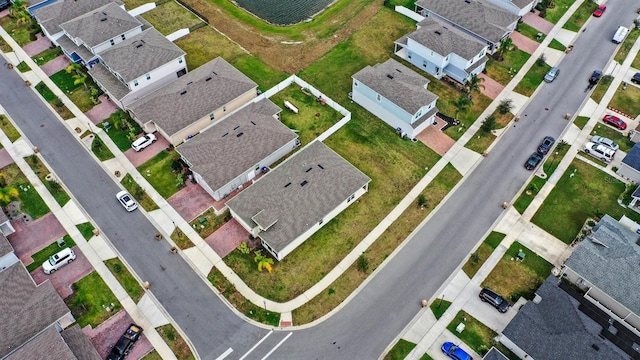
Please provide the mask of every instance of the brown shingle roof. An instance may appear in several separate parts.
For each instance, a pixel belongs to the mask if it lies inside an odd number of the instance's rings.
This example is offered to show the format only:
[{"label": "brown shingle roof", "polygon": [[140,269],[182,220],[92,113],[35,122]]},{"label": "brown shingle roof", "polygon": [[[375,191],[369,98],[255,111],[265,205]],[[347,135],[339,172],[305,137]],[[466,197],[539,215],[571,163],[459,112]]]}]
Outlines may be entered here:
[{"label": "brown shingle roof", "polygon": [[6,360],[22,360],[31,359],[35,360],[40,359],[55,359],[74,360],[78,358],[75,355],[71,350],[55,327],[49,326],[45,331],[39,334],[6,358]]},{"label": "brown shingle roof", "polygon": [[89,339],[82,331],[79,325],[76,324],[64,330],[61,334],[66,343],[78,360],[101,360],[101,357]]},{"label": "brown shingle roof", "polygon": [[43,28],[44,28],[51,34],[55,34],[62,31],[59,25],[77,17],[85,14],[112,2],[120,5],[124,4],[119,0],[60,0],[56,2],[35,10],[33,14]]}]

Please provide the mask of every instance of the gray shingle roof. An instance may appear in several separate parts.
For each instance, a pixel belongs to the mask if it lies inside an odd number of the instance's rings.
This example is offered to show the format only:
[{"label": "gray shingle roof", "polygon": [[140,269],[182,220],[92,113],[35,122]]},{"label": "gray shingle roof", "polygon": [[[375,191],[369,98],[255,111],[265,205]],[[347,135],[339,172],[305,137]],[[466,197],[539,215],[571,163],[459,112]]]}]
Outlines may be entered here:
[{"label": "gray shingle roof", "polygon": [[51,326],[50,327],[25,344],[20,348],[6,358],[6,360],[42,359],[56,359],[75,360],[77,358],[58,332],[55,327]]},{"label": "gray shingle roof", "polygon": [[79,325],[76,324],[63,330],[61,334],[66,343],[78,360],[102,360],[102,358],[88,338],[82,331]]},{"label": "gray shingle roof", "polygon": [[430,104],[439,97],[424,88],[430,81],[407,67],[392,59],[386,60],[386,62],[372,66],[368,66],[353,75],[353,78],[368,87],[404,110],[408,113],[413,115],[422,107]]},{"label": "gray shingle roof", "polygon": [[102,63],[97,63],[93,68],[88,71],[90,75],[94,78],[94,80],[104,87],[111,95],[118,100],[122,99],[131,92],[127,86],[126,86],[119,80],[107,69],[106,69]]},{"label": "gray shingle roof", "polygon": [[445,0],[418,0],[415,5],[420,7],[478,35],[495,43],[499,42],[506,32],[510,31],[509,26],[517,21],[519,17],[493,5],[476,0]]},{"label": "gray shingle roof", "polygon": [[1,257],[7,254],[14,252],[14,250],[10,243],[6,237],[1,231],[0,234],[0,257]]},{"label": "gray shingle roof", "polygon": [[[578,309],[579,303],[556,285],[559,280],[551,275],[540,287],[536,292],[542,299],[539,305],[529,301],[521,308],[502,333],[536,360],[618,360],[624,358],[624,353],[610,342],[599,337],[602,327]],[[592,345],[599,346],[599,350],[595,350]]]},{"label": "gray shingle roof", "polygon": [[111,70],[118,73],[127,83],[157,68],[186,54],[185,52],[153,28],[149,28],[141,33],[111,47],[100,54],[101,58]]},{"label": "gray shingle roof", "polygon": [[221,58],[216,58],[170,83],[133,102],[128,108],[134,113],[137,119],[143,123],[153,121],[169,135],[175,134],[205,116],[251,90],[257,88],[257,84]]},{"label": "gray shingle roof", "polygon": [[487,45],[477,39],[450,25],[437,20],[431,16],[418,23],[419,29],[407,35],[411,39],[431,50],[445,57],[452,53],[454,53],[465,59],[470,60],[479,54],[482,49]]},{"label": "gray shingle roof", "polygon": [[640,245],[638,245],[639,235],[624,226],[606,214],[593,229],[593,233],[579,244],[565,264],[586,280],[601,290],[636,314],[640,314],[640,297],[628,295],[636,293],[640,287],[640,277],[636,274],[640,273]]},{"label": "gray shingle roof", "polygon": [[80,56],[85,63],[88,63],[91,59],[95,57],[95,55],[85,47],[76,45],[73,41],[66,36],[61,36],[57,41],[60,46],[69,54],[76,52],[75,53]]},{"label": "gray shingle roof", "polygon": [[43,27],[51,34],[55,34],[61,31],[60,24],[64,23],[77,17],[85,14],[112,2],[121,5],[124,3],[119,0],[57,0],[59,1],[35,10],[33,14],[40,24]]},{"label": "gray shingle roof", "polygon": [[46,281],[37,287],[20,261],[19,262],[0,272],[0,310],[0,357],[3,357],[27,341],[35,335],[67,314],[69,310],[50,282]]},{"label": "gray shingle roof", "polygon": [[60,25],[63,30],[73,38],[80,38],[88,47],[93,47],[109,40],[136,28],[140,28],[143,24],[115,3],[110,3]]},{"label": "gray shingle roof", "polygon": [[494,347],[492,347],[482,359],[483,360],[508,360],[508,358],[498,350]]},{"label": "gray shingle roof", "polygon": [[252,103],[217,123],[191,140],[177,147],[176,150],[192,165],[191,169],[201,175],[210,187],[215,190],[220,189],[241,174],[250,169],[270,155],[298,137],[296,134],[273,116],[282,110],[266,98],[256,103]]},{"label": "gray shingle roof", "polygon": [[243,221],[253,226],[260,222],[264,227],[274,223],[268,230],[262,232],[258,235],[275,250],[280,251],[302,234],[320,221],[325,216],[358,190],[370,182],[371,179],[321,142],[316,140],[282,163],[228,202],[227,206],[235,212]]},{"label": "gray shingle roof", "polygon": [[622,162],[635,169],[640,171],[640,143],[636,143],[628,153],[623,159]]},{"label": "gray shingle roof", "polygon": [[511,0],[511,2],[519,8],[522,9],[526,6],[527,6],[533,2],[533,0]]}]

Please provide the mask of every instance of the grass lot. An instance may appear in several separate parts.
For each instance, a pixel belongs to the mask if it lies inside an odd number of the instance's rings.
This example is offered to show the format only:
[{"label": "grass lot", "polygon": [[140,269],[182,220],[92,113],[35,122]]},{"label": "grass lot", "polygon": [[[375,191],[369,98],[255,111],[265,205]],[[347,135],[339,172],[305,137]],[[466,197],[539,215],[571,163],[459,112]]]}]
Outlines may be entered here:
[{"label": "grass lot", "polygon": [[576,0],[555,0],[551,2],[553,3],[553,7],[547,8],[545,19],[546,20],[555,24],[556,24],[568,9]]},{"label": "grass lot", "polygon": [[0,38],[0,51],[6,53],[12,52],[13,50],[9,44],[2,38]]},{"label": "grass lot", "polygon": [[620,150],[628,153],[635,144],[626,136],[621,132],[611,127],[599,122],[594,128],[591,133],[591,135],[597,135],[605,137],[610,139],[616,142],[619,146]]},{"label": "grass lot", "polygon": [[129,115],[129,114],[119,109],[114,113],[110,115],[107,119],[98,125],[103,129],[104,129],[107,122],[110,126],[108,131],[105,131],[118,148],[123,152],[130,150],[132,141],[127,137],[130,132],[134,135],[141,133],[142,129]]},{"label": "grass lot", "polygon": [[[465,145],[465,147],[482,154],[485,150],[486,151],[496,138],[494,134],[490,132],[486,132],[479,130]],[[505,127],[514,117],[513,113],[500,114],[496,108],[493,114],[496,118],[496,124],[495,129],[501,129]]]},{"label": "grass lot", "polygon": [[121,181],[121,183],[126,190],[134,197],[135,197],[138,203],[148,212],[155,210],[160,208],[158,206],[139,185],[135,182],[130,174],[127,174]]},{"label": "grass lot", "polygon": [[436,318],[436,319],[440,319],[442,316],[450,306],[452,302],[442,299],[444,298],[439,298],[435,300],[430,304],[430,308]]},{"label": "grass lot", "polygon": [[80,232],[87,241],[89,240],[94,236],[93,232],[95,228],[94,227],[90,222],[87,222],[76,225],[76,226]]},{"label": "grass lot", "polygon": [[37,155],[31,155],[25,158],[25,159],[32,169],[48,190],[60,206],[64,206],[71,198],[57,180],[51,181],[47,180],[46,176],[52,172],[44,164]]},{"label": "grass lot", "polygon": [[174,173],[171,168],[173,160],[180,157],[175,150],[164,150],[137,168],[142,176],[166,199],[176,193],[182,186],[182,184],[178,186],[176,177],[178,174]]},{"label": "grass lot", "polygon": [[615,61],[622,64],[628,55],[631,48],[636,41],[640,35],[640,29],[634,28],[629,30],[629,32],[626,38],[620,47],[614,58]]},{"label": "grass lot", "polygon": [[[517,25],[516,30],[521,34],[529,38],[538,42],[542,42],[545,39],[546,35],[538,30],[527,24],[523,22],[519,22]],[[539,34],[543,35],[538,39],[538,34]]]},{"label": "grass lot", "polygon": [[188,10],[174,1],[170,1],[156,7],[156,8],[143,14],[142,17],[150,23],[161,33],[166,36],[180,29],[189,28],[203,21]]},{"label": "grass lot", "polygon": [[491,57],[490,57],[486,67],[487,75],[494,80],[501,84],[506,86],[527,61],[531,55],[519,49],[505,52],[503,61],[498,61]]},{"label": "grass lot", "polygon": [[60,116],[62,119],[66,120],[71,118],[74,116],[71,112],[64,104],[43,82],[39,82],[35,87],[38,92],[53,108]]},{"label": "grass lot", "polygon": [[623,84],[620,84],[614,95],[612,99],[609,103],[609,106],[626,113],[632,115],[632,117],[637,117],[640,113],[640,101],[637,100],[640,99],[640,88],[633,86],[627,86],[627,90],[623,90]]},{"label": "grass lot", "polygon": [[97,89],[97,85],[93,81],[91,77],[83,69],[82,72],[86,78],[84,84],[76,84],[72,74],[63,69],[55,74],[51,75],[51,79],[67,96],[82,112],[86,112],[93,108],[97,103],[92,99],[91,94],[92,89]]},{"label": "grass lot", "polygon": [[445,167],[425,189],[422,193],[425,197],[427,205],[423,210],[417,206],[410,206],[371,246],[363,255],[369,260],[369,272],[359,271],[356,263],[351,266],[335,281],[329,287],[326,291],[320,294],[293,312],[294,323],[299,324],[308,323],[322,316],[342,302],[348,296],[367,278],[368,274],[380,265],[391,253],[428,215],[440,202],[444,197],[460,180],[461,176],[450,163]]},{"label": "grass lot", "polygon": [[16,66],[16,67],[19,71],[23,73],[31,70],[31,68],[23,61]]},{"label": "grass lot", "polygon": [[162,358],[155,349],[153,350],[142,357],[141,360],[162,360]]},{"label": "grass lot", "polygon": [[[528,300],[532,300],[536,291],[540,285],[551,273],[552,265],[537,254],[516,241],[510,247],[502,258],[481,284],[482,287],[486,287],[492,289],[512,302],[516,302],[521,296]],[[525,255],[524,260],[520,261],[515,260],[519,252],[523,252]]]},{"label": "grass lot", "polygon": [[589,18],[593,15],[592,14],[598,5],[594,2],[590,1],[584,1],[578,8],[571,16],[564,25],[563,28],[571,31],[578,32]]},{"label": "grass lot", "polygon": [[189,238],[180,228],[176,227],[172,234],[170,236],[172,240],[173,240],[177,247],[183,250],[193,247],[194,245]]},{"label": "grass lot", "polygon": [[209,208],[209,209],[192,221],[190,223],[191,226],[203,239],[214,233],[214,232],[232,218],[228,210],[226,210],[222,215],[216,216],[214,208]]},{"label": "grass lot", "polygon": [[[497,335],[497,333],[464,311],[459,311],[451,322],[447,327],[448,330],[459,337],[466,345],[482,356],[483,356],[494,346],[510,359],[520,359],[514,355],[503,345],[493,340]],[[461,322],[465,323],[465,330],[461,333],[457,333],[456,328]],[[466,348],[463,344],[462,349]]]},{"label": "grass lot", "polygon": [[304,94],[296,84],[292,84],[269,99],[284,109],[283,105],[284,101],[289,101],[298,108],[299,113],[295,114],[285,109],[280,115],[282,123],[292,129],[301,131],[298,134],[302,146],[308,144],[329,128],[340,120],[343,116],[332,108],[317,101],[315,97]]},{"label": "grass lot", "polygon": [[0,26],[5,29],[14,40],[22,47],[32,42],[31,38],[30,33],[35,30],[37,31],[38,25],[34,23],[18,24],[17,20],[8,15],[4,17],[0,18]]},{"label": "grass lot", "polygon": [[613,78],[613,77],[609,75],[606,75],[602,77],[602,78],[596,86],[592,93],[590,97],[595,101],[598,103],[602,100],[602,98],[611,85]]},{"label": "grass lot", "polygon": [[171,324],[167,324],[156,328],[156,329],[160,335],[171,349],[178,360],[188,360],[195,359],[194,355],[192,354],[191,350],[180,334],[177,331]]},{"label": "grass lot", "polygon": [[574,125],[576,125],[579,129],[583,129],[585,125],[586,125],[590,118],[586,116],[577,116],[574,120]]},{"label": "grass lot", "polygon": [[469,260],[463,265],[462,269],[469,278],[473,278],[473,277],[488,258],[499,245],[506,235],[498,232],[492,231],[483,241],[473,254],[471,254]]},{"label": "grass lot", "polygon": [[554,38],[549,44],[549,48],[561,51],[565,52],[564,51],[566,50],[566,46],[564,45]]},{"label": "grass lot", "polygon": [[40,66],[46,63],[63,54],[63,53],[60,47],[54,47],[56,48],[51,48],[47,49],[40,53],[32,57],[32,58],[35,63]]},{"label": "grass lot", "polygon": [[50,212],[50,210],[44,201],[16,164],[11,164],[1,169],[0,173],[5,175],[6,187],[13,187],[19,190],[19,196],[22,211],[30,215],[33,219],[37,219]]},{"label": "grass lot", "polygon": [[[32,255],[33,262],[26,266],[28,272],[32,272],[38,268],[48,259],[53,255],[60,251],[62,248],[58,244],[56,240],[54,242],[37,252]],[[71,248],[76,245],[72,238],[68,235],[65,235],[63,238],[66,244],[64,248]]]},{"label": "grass lot", "polygon": [[123,287],[126,291],[128,295],[132,298],[136,304],[144,294],[144,292],[142,288],[134,276],[133,276],[118,257],[104,261],[105,264]]},{"label": "grass lot", "polygon": [[216,287],[221,293],[226,298],[233,304],[235,308],[246,316],[252,319],[265,324],[273,326],[279,326],[280,320],[280,313],[269,311],[252,303],[242,296],[228,280],[214,267],[208,275],[208,279],[214,287]]},{"label": "grass lot", "polygon": [[217,57],[222,57],[240,71],[258,84],[260,89],[266,90],[270,88],[286,78],[286,74],[277,71],[269,67],[254,56],[245,52],[235,44],[209,26],[205,26],[192,32],[188,35],[175,41],[175,44],[181,48],[188,54],[187,59],[188,68],[192,70],[212,60]]},{"label": "grass lot", "polygon": [[[98,274],[94,271],[72,285],[73,294],[66,298],[65,302],[79,325],[83,327],[90,325],[95,328],[118,311],[121,307],[116,297]],[[107,312],[106,307],[112,308]]]},{"label": "grass lot", "polygon": [[[631,65],[632,68],[636,69],[640,69],[640,53],[638,53],[634,59]],[[0,45],[1,47],[1,43]]]},{"label": "grass lot", "polygon": [[[620,218],[623,214],[637,221],[640,220],[640,215],[633,211],[621,207],[617,202],[618,197],[625,191],[625,184],[617,180],[606,173],[576,158],[571,164],[568,169],[553,189],[531,221],[564,242],[570,244],[579,232],[588,217],[594,217],[599,214],[608,214],[615,218]],[[571,172],[576,175],[570,177]]]},{"label": "grass lot", "polygon": [[100,161],[104,161],[115,158],[115,157],[108,147],[100,138],[97,134],[93,134],[94,138],[91,144],[91,149],[92,151]]},{"label": "grass lot", "polygon": [[421,356],[419,360],[434,360],[429,354],[425,353],[422,357]]},{"label": "grass lot", "polygon": [[1,114],[0,115],[0,129],[2,130],[12,143],[14,142],[22,136],[19,131],[15,128],[11,122],[5,115]]},{"label": "grass lot", "polygon": [[385,360],[404,360],[409,353],[418,345],[403,339],[399,339],[398,341],[383,358]]},{"label": "grass lot", "polygon": [[516,92],[526,96],[531,96],[537,88],[542,82],[545,75],[551,68],[551,66],[545,63],[540,65],[537,61],[529,70],[527,73],[514,89]]}]

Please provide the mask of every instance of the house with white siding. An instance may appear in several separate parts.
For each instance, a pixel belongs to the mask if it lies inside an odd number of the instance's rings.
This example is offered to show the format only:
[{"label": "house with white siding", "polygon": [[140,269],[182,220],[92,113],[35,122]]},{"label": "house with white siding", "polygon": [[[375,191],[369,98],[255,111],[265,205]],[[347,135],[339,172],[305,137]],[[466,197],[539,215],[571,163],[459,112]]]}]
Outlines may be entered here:
[{"label": "house with white siding", "polygon": [[532,10],[541,0],[486,0],[487,2],[492,4],[509,12],[521,17]]}]

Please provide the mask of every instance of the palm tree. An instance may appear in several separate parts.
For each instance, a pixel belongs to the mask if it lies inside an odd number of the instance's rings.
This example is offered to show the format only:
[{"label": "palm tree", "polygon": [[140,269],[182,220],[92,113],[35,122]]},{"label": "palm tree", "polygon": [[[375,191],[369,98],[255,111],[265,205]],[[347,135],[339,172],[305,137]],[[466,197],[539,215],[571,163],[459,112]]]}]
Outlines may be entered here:
[{"label": "palm tree", "polygon": [[486,87],[481,83],[484,82],[484,78],[479,77],[475,74],[470,77],[466,84],[467,85],[468,95],[469,101],[472,101],[472,96],[473,92],[478,91],[480,91],[480,89],[484,89]]},{"label": "palm tree", "polygon": [[497,60],[501,62],[504,58],[504,53],[512,47],[513,43],[512,39],[509,37],[504,39],[500,42],[500,44],[498,49],[498,53]]},{"label": "palm tree", "polygon": [[87,77],[85,73],[82,71],[82,66],[77,63],[73,63],[71,64],[65,68],[65,70],[68,74],[72,74],[72,78],[74,79],[74,85],[78,85],[83,84],[85,87],[85,89],[88,89],[86,82]]},{"label": "palm tree", "polygon": [[464,111],[468,106],[472,104],[472,102],[467,95],[463,94],[460,95],[460,96],[453,104],[456,109],[455,117],[456,119],[459,113],[459,112]]},{"label": "palm tree", "polygon": [[272,270],[272,265],[274,262],[273,258],[266,257],[261,254],[261,250],[258,250],[254,252],[255,255],[254,260],[258,265],[258,272],[262,272],[263,268],[267,270],[270,274]]},{"label": "palm tree", "polygon": [[26,7],[28,7],[28,3],[26,1],[22,0],[14,0],[10,8],[10,15],[15,18],[17,19],[21,18],[22,13],[25,12]]},{"label": "palm tree", "polygon": [[82,75],[76,75],[78,74],[72,76],[72,77],[74,80],[74,85],[80,85],[80,84],[84,85],[85,89],[88,90],[88,87],[86,83],[87,77],[88,76]]},{"label": "palm tree", "polygon": [[16,188],[7,186],[8,187],[1,187],[0,190],[0,202],[5,205],[14,200],[18,199],[19,197],[19,192]]}]

